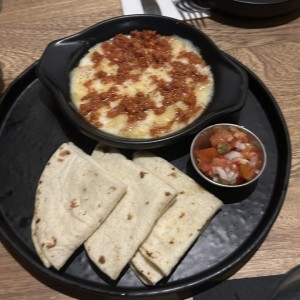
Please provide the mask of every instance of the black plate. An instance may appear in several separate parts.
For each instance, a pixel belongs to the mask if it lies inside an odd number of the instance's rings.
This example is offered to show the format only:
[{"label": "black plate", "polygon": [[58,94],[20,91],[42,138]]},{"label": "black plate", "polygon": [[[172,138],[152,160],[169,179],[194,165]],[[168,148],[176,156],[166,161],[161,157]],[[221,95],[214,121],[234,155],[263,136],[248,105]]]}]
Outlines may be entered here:
[{"label": "black plate", "polygon": [[[221,51],[208,36],[196,28],[186,23],[173,18],[163,16],[145,15],[130,15],[116,17],[96,24],[74,35],[50,43],[45,50],[37,68],[37,76],[53,94],[54,98],[72,125],[90,138],[121,148],[155,148],[167,145],[178,141],[187,135],[192,135],[220,117],[240,110],[246,101],[247,76],[238,66],[224,56]],[[131,139],[110,134],[96,128],[84,120],[70,98],[70,72],[77,66],[79,61],[91,47],[98,43],[108,40],[120,33],[127,34],[134,30],[153,30],[162,35],[176,35],[191,41],[201,52],[202,57],[210,67],[214,80],[214,94],[208,106],[198,118],[184,128],[169,135],[148,139]]]},{"label": "black plate", "polygon": [[300,8],[300,0],[192,0],[197,4],[202,6],[209,7],[214,11],[238,17],[257,18],[267,18],[276,17],[288,14],[293,12]]},{"label": "black plate", "polygon": [[[268,164],[254,191],[240,202],[225,205],[221,212],[215,217],[204,233],[191,248],[169,277],[154,287],[146,287],[139,281],[131,270],[127,268],[117,282],[110,281],[94,267],[85,254],[83,247],[79,248],[60,272],[44,267],[35,252],[32,243],[30,226],[33,213],[35,191],[39,177],[48,159],[61,143],[70,140],[89,153],[96,143],[80,134],[70,126],[61,113],[51,95],[36,77],[35,73],[36,65],[32,66],[15,81],[5,94],[0,105],[0,117],[2,121],[0,129],[0,227],[1,239],[12,253],[16,253],[16,257],[27,266],[28,271],[47,284],[55,283],[59,284],[61,293],[71,292],[71,296],[78,297],[79,293],[83,293],[85,299],[92,294],[111,299],[121,298],[154,297],[193,293],[225,278],[244,265],[265,238],[276,218],[284,200],[288,183],[291,159],[289,135],[283,117],[275,100],[260,80],[252,73],[236,61],[247,72],[250,84],[246,103],[240,114],[239,123],[254,132],[264,143],[268,157]],[[166,157],[182,170],[193,176],[190,166],[189,153],[190,140],[178,144],[157,150],[161,156]]]}]

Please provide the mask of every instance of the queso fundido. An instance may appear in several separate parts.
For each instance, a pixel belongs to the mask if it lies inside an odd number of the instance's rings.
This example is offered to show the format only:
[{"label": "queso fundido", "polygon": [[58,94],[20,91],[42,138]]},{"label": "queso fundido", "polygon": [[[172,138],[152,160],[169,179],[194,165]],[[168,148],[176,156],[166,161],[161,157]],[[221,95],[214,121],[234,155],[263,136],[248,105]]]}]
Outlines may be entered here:
[{"label": "queso fundido", "polygon": [[153,31],[145,30],[143,31],[132,31],[130,35],[119,34],[107,41],[98,44],[91,48],[87,54],[81,59],[78,65],[71,73],[70,79],[71,97],[79,112],[89,123],[103,131],[120,137],[146,139],[164,136],[170,134],[183,128],[200,116],[212,98],[214,82],[210,68],[205,62],[199,53],[199,49],[190,42],[177,36],[162,36]]}]

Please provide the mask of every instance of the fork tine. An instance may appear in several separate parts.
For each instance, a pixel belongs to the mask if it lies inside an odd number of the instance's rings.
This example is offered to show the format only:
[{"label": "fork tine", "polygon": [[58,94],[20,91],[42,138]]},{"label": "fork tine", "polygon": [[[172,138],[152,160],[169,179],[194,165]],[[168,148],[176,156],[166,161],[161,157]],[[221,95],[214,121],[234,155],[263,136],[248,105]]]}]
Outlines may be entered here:
[{"label": "fork tine", "polygon": [[194,21],[195,19],[197,26],[195,26],[201,28],[203,25],[204,29],[206,26],[203,15],[203,13],[204,12],[200,11],[199,10],[200,18],[195,14],[194,15]]},{"label": "fork tine", "polygon": [[197,27],[198,23],[197,25],[197,19],[196,19],[194,14],[189,12],[187,13],[192,24],[193,25]]},{"label": "fork tine", "polygon": [[200,28],[202,27],[202,21],[201,20],[203,19],[199,18],[201,19],[197,18],[192,19],[194,20],[195,25],[193,26]]},{"label": "fork tine", "polygon": [[205,18],[203,16],[203,11],[200,11],[201,18],[200,19],[201,23],[204,28],[206,28]]},{"label": "fork tine", "polygon": [[[204,10],[194,7],[191,6],[189,1],[187,0],[173,0],[173,2],[182,17],[184,21],[196,27],[201,28],[202,26],[206,27],[202,15]],[[200,14],[200,19],[199,17]]]},{"label": "fork tine", "polygon": [[179,14],[180,14],[184,21],[188,21],[187,20],[182,10],[178,9]]},{"label": "fork tine", "polygon": [[184,21],[195,27],[197,27],[201,28],[201,24],[200,24],[198,19],[196,19],[194,15],[188,12],[186,12],[182,13],[182,14]]}]

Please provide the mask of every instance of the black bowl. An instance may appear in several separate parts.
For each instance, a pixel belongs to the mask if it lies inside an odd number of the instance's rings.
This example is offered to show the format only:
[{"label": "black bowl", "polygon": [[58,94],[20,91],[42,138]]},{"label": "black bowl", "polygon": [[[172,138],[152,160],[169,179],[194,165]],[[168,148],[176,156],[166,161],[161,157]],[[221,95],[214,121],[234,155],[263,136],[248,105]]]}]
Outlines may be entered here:
[{"label": "black bowl", "polygon": [[[37,76],[46,87],[52,92],[60,107],[71,123],[77,127],[79,131],[93,139],[116,147],[138,149],[155,148],[176,142],[185,137],[193,134],[222,117],[239,111],[245,103],[248,85],[247,76],[239,67],[228,59],[208,37],[196,28],[176,19],[161,16],[147,15],[132,15],[130,16],[122,16],[104,21],[74,35],[53,42],[48,45],[37,67]],[[215,84],[213,97],[210,103],[201,116],[183,129],[172,134],[157,138],[149,139],[133,139],[120,137],[106,133],[92,126],[81,116],[70,98],[69,75],[72,69],[76,67],[79,61],[91,47],[100,42],[108,40],[119,33],[128,34],[134,30],[146,30],[155,30],[162,35],[176,35],[189,40],[199,49],[204,60],[210,65]]]},{"label": "black bowl", "polygon": [[289,14],[295,11],[296,12],[300,7],[300,2],[297,0],[194,0],[195,3],[201,6],[205,5],[215,11],[221,14],[225,14],[231,17],[247,18],[252,19],[258,19],[279,17],[280,16]]}]

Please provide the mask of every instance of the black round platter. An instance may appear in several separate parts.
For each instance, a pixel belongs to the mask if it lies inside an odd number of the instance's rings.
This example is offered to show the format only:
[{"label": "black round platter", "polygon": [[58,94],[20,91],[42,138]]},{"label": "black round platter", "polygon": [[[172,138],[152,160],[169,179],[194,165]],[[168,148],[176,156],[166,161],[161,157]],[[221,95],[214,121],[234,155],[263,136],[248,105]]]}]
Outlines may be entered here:
[{"label": "black round platter", "polygon": [[[2,241],[16,258],[32,274],[46,284],[78,298],[95,296],[101,299],[138,298],[144,299],[148,297],[155,298],[190,295],[229,276],[245,264],[264,240],[279,212],[285,197],[289,177],[291,154],[289,137],[285,121],[275,100],[263,83],[249,70],[240,63],[230,58],[246,72],[249,80],[246,103],[239,115],[238,124],[245,126],[256,134],[265,145],[268,159],[266,168],[254,190],[243,199],[226,203],[224,207],[212,221],[205,231],[178,264],[169,277],[152,287],[148,287],[142,284],[130,269],[126,268],[116,283],[111,281],[93,266],[82,247],[77,250],[62,270],[46,269],[35,252],[31,238],[31,227],[37,183],[45,165],[52,154],[63,142],[72,141],[89,154],[97,143],[82,135],[67,122],[53,100],[52,96],[39,80],[35,73],[37,64],[33,65],[18,77],[3,96],[0,105],[0,234]],[[179,168],[197,180],[197,176],[192,171],[189,156],[190,138],[176,144],[154,150],[156,154],[166,158]]]}]

